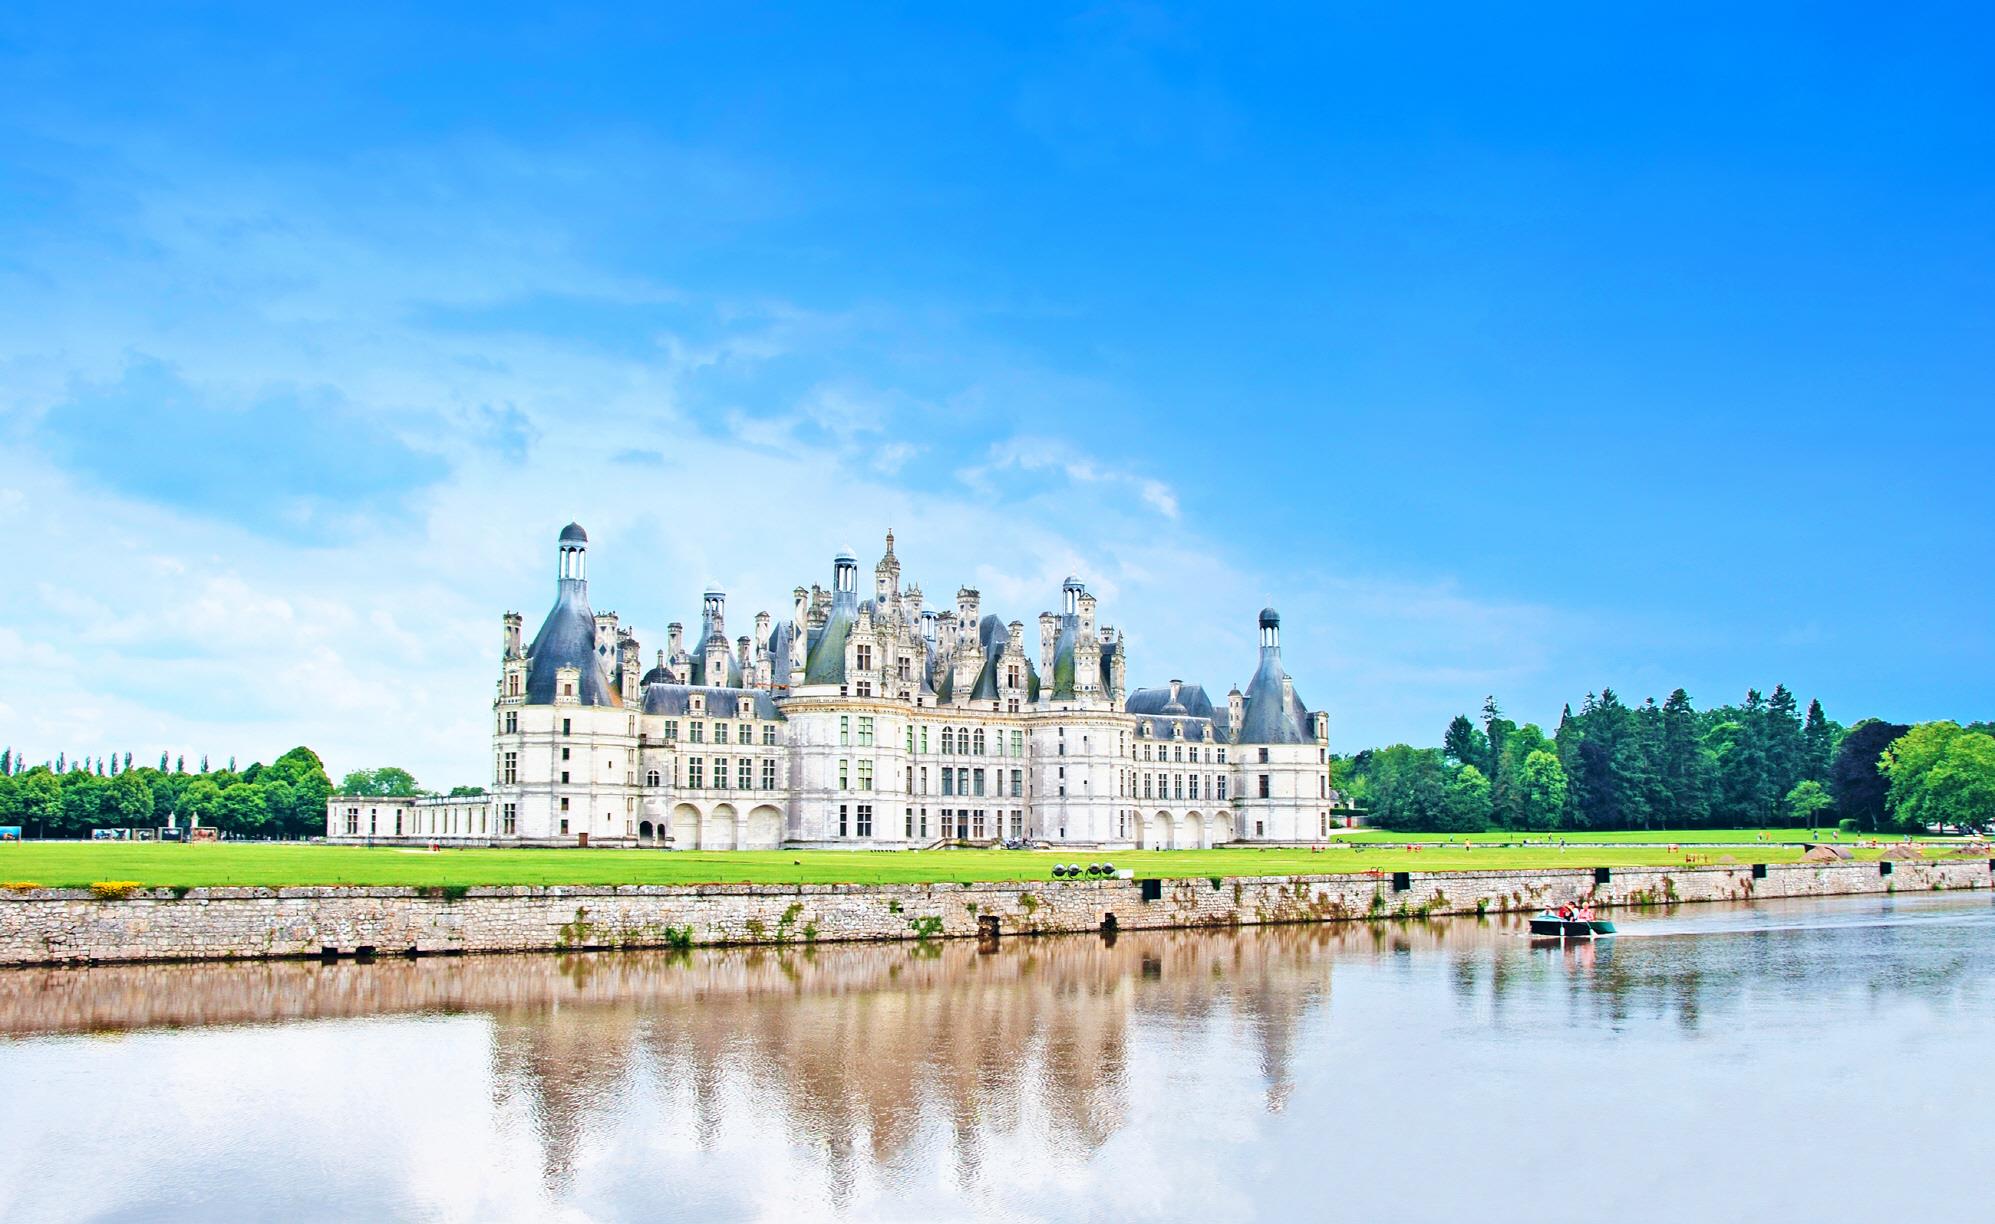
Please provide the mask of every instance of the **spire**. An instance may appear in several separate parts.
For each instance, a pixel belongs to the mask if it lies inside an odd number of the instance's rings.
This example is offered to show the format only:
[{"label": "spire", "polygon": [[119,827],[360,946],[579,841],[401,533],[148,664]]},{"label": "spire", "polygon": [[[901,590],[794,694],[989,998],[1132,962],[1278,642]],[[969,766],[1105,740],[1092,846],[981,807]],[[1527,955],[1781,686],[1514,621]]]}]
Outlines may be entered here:
[{"label": "spire", "polygon": [[579,524],[571,522],[560,533],[558,539],[558,581],[586,583],[586,555],[588,539],[586,532]]}]

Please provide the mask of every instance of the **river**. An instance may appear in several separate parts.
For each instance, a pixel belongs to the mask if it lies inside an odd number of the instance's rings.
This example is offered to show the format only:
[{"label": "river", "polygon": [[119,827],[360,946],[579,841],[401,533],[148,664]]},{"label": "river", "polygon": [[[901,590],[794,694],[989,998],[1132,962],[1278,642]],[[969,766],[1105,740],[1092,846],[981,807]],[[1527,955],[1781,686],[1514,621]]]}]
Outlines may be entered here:
[{"label": "river", "polygon": [[1934,894],[1622,912],[1623,936],[1580,947],[1533,944],[1514,922],[1476,919],[1004,940],[993,951],[963,942],[653,953],[0,970],[0,1219],[39,1220],[1339,1220],[1560,1221],[1965,1218],[1986,1216],[1995,1106],[1986,1069],[1995,1047],[1995,908],[1986,894]]}]

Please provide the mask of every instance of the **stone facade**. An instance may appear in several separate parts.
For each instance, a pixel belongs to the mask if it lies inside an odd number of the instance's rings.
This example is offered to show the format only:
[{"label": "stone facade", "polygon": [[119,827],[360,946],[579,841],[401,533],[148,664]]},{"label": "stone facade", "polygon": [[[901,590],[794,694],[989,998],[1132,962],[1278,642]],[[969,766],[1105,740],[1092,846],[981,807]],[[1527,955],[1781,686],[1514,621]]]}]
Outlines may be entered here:
[{"label": "stone facade", "polygon": [[708,589],[696,638],[675,621],[647,671],[637,636],[612,612],[595,612],[588,603],[586,532],[572,523],[558,539],[556,603],[529,644],[519,612],[504,614],[493,717],[490,791],[464,812],[335,796],[327,804],[329,840],[739,849],[785,846],[870,849],[1013,840],[1078,847],[1200,848],[1237,842],[1320,842],[1345,822],[1330,786],[1327,715],[1306,709],[1281,661],[1279,614],[1259,613],[1259,661],[1248,686],[1215,703],[1200,685],[1180,683],[1130,691],[1125,637],[1098,619],[1097,597],[1076,577],[1062,583],[1059,610],[1039,614],[1036,634],[989,611],[976,588],[959,588],[951,608],[929,607],[918,584],[904,585],[891,531],[869,591],[862,591],[855,557],[834,559],[831,588],[797,586],[789,618],[755,615],[752,632],[728,639],[726,593]]},{"label": "stone facade", "polygon": [[125,898],[100,898],[80,889],[0,893],[0,965],[307,956],[335,953],[422,954],[955,937],[1076,932],[1100,930],[1249,925],[1531,910],[1588,895],[1602,907],[1990,887],[1991,863],[1977,860],[1614,869],[1603,879],[1592,869],[1503,872],[1363,873],[1314,876],[985,883],[965,885],[655,886],[437,889],[347,888],[145,890]]}]

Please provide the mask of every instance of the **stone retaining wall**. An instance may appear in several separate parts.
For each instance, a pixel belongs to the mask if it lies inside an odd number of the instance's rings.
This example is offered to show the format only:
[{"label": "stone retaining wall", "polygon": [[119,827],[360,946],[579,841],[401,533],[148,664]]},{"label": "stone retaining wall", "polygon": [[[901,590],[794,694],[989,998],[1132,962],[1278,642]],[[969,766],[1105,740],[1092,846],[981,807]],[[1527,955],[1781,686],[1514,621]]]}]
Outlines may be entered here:
[{"label": "stone retaining wall", "polygon": [[1099,930],[1112,919],[1118,929],[1224,926],[1532,910],[1585,895],[1606,906],[1986,888],[1992,883],[1988,859],[1918,862],[1640,868],[1337,874],[1312,876],[915,885],[752,885],[474,888],[464,891],[366,887],[153,889],[122,898],[98,898],[85,889],[0,893],[0,965],[318,956],[330,953],[420,954],[957,937],[1028,934]]}]

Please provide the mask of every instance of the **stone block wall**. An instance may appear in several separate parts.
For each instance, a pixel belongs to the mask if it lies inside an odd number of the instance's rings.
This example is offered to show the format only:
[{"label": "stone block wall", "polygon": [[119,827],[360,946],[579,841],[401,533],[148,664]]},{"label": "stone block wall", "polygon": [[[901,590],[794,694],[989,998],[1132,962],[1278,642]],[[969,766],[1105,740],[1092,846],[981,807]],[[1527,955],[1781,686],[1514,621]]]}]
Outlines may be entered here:
[{"label": "stone block wall", "polygon": [[389,955],[960,937],[1023,934],[1097,931],[1109,921],[1123,930],[1528,911],[1584,896],[1605,907],[1990,887],[1991,863],[1979,859],[1893,863],[1888,875],[1878,863],[1771,865],[1756,879],[1753,866],[1614,869],[1601,880],[1592,869],[1337,874],[1313,876],[901,885],[521,887],[456,890],[350,887],[143,890],[127,898],[99,898],[82,889],[0,893],[0,965],[292,957],[362,952]]}]

